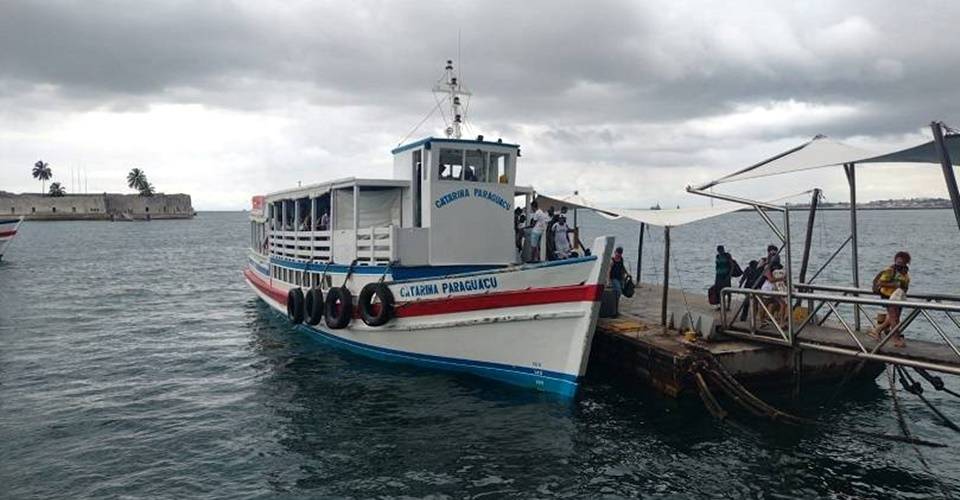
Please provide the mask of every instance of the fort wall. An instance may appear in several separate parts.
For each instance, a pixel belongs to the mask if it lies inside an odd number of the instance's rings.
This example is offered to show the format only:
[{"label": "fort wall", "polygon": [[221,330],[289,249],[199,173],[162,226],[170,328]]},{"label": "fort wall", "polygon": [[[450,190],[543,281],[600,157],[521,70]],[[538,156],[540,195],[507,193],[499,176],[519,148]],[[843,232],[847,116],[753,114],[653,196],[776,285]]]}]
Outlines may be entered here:
[{"label": "fort wall", "polygon": [[91,194],[69,194],[57,197],[34,194],[14,194],[0,191],[0,216],[23,216],[29,220],[107,220],[123,218],[144,219],[170,219],[191,218],[194,214],[190,194],[157,194],[148,197],[135,194],[115,194],[111,193]]}]

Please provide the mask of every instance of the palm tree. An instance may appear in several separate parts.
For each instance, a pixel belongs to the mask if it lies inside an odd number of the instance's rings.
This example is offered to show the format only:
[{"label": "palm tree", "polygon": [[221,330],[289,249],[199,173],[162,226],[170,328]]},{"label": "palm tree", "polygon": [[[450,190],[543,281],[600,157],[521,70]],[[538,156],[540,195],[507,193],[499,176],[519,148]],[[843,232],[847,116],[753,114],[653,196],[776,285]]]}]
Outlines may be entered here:
[{"label": "palm tree", "polygon": [[142,191],[143,190],[143,186],[147,184],[147,179],[145,173],[141,169],[137,168],[133,168],[127,175],[127,183],[130,188],[135,189]]},{"label": "palm tree", "polygon": [[142,196],[150,197],[154,195],[155,191],[154,186],[150,183],[145,181],[143,185],[139,189],[141,197]]},{"label": "palm tree", "polygon": [[41,181],[42,185],[41,194],[42,196],[45,186],[45,181],[50,179],[52,176],[52,171],[47,163],[43,162],[42,160],[38,160],[34,165],[32,172],[33,177]]},{"label": "palm tree", "polygon": [[66,192],[59,182],[53,182],[49,190],[49,195],[52,197],[60,197],[65,196]]}]

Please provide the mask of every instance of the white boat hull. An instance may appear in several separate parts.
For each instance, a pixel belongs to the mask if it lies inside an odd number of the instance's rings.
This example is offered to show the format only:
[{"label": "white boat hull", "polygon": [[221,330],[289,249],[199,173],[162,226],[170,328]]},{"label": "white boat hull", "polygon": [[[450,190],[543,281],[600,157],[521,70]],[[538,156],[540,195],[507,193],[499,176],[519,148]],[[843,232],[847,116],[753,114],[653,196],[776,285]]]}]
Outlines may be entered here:
[{"label": "white boat hull", "polygon": [[0,258],[1,260],[8,246],[15,237],[23,220],[22,217],[15,219],[0,219]]},{"label": "white boat hull", "polygon": [[[572,395],[585,371],[613,242],[613,238],[599,238],[594,242],[593,256],[546,263],[398,280],[411,270],[372,267],[354,270],[348,279],[343,265],[331,272],[331,266],[265,259],[254,255],[244,274],[252,289],[276,311],[286,314],[286,296],[292,285],[271,276],[279,268],[317,273],[325,266],[334,286],[344,283],[355,297],[364,285],[384,279],[396,300],[395,317],[384,326],[371,327],[356,318],[344,329],[330,329],[322,322],[316,326],[296,325],[301,329],[329,342],[374,358],[466,372],[562,395]],[[436,270],[422,268],[413,273],[424,275]]]}]

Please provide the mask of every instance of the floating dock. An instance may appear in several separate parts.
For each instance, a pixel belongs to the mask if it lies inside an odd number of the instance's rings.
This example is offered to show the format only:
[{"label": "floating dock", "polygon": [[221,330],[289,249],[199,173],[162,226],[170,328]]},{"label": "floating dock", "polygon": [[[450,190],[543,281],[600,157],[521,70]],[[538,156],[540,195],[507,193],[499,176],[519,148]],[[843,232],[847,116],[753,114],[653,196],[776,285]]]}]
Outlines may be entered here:
[{"label": "floating dock", "polygon": [[[702,323],[711,320],[720,326],[720,312],[706,302],[706,297],[670,288],[668,296],[668,326],[661,326],[661,306],[662,288],[656,285],[645,284],[637,287],[634,298],[621,297],[619,317],[599,319],[592,346],[590,368],[609,372],[628,386],[649,387],[672,397],[695,392],[695,382],[691,374],[692,365],[707,351],[744,385],[755,388],[793,390],[800,384],[839,381],[854,371],[863,360],[851,356],[814,350],[794,348],[721,336],[707,340],[700,338],[692,341],[686,340],[681,330],[680,318],[688,313],[706,329],[714,326]],[[854,343],[842,330],[819,326],[816,331],[819,336],[839,344]],[[868,360],[860,370],[856,378],[860,380],[874,380],[884,369],[884,363]]]}]

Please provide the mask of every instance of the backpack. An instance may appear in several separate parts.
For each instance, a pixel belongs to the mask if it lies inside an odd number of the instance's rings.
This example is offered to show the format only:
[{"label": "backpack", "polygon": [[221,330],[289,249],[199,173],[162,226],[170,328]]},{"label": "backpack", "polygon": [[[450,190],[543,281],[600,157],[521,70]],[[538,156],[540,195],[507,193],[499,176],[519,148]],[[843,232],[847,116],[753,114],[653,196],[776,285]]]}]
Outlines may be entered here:
[{"label": "backpack", "polygon": [[882,275],[886,272],[886,268],[876,274],[872,282],[872,289],[871,287],[872,292],[876,294],[880,294],[880,284]]},{"label": "backpack", "polygon": [[634,295],[635,291],[635,284],[633,280],[631,275],[626,274],[623,281],[622,288],[622,293],[625,297],[630,298]]},{"label": "backpack", "polygon": [[720,295],[719,293],[720,289],[715,285],[711,285],[708,290],[708,301],[710,305],[718,305],[720,302]]},{"label": "backpack", "polygon": [[731,267],[731,277],[737,278],[743,276],[743,271],[740,265],[733,259],[728,257],[730,261]]}]

